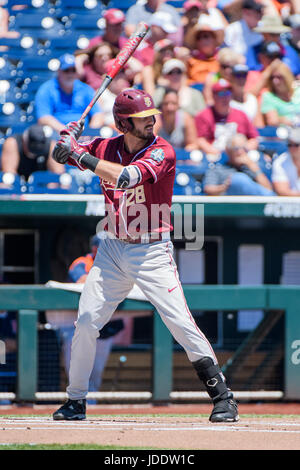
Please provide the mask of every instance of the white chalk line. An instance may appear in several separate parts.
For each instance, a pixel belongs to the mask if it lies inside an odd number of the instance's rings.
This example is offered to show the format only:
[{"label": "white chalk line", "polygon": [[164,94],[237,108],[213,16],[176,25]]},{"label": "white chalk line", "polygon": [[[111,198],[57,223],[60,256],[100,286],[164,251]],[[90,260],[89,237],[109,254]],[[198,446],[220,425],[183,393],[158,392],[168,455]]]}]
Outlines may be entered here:
[{"label": "white chalk line", "polygon": [[[293,434],[300,434],[300,430],[289,430],[267,429],[259,429],[239,428],[215,427],[204,426],[202,427],[179,427],[175,428],[165,427],[160,427],[158,428],[154,427],[148,428],[150,427],[140,428],[134,427],[126,428],[122,427],[106,428],[106,431],[110,429],[116,431],[181,431],[207,431],[238,432],[256,432],[270,433]],[[70,428],[62,427],[53,427],[49,428],[45,427],[36,427],[28,429],[28,427],[10,427],[5,429],[5,431],[14,430],[32,430],[30,431],[39,430],[70,430]],[[92,431],[96,430],[100,431],[98,427],[83,427],[77,426],[71,429],[77,430],[81,430]],[[1,428],[0,431],[1,434]]]},{"label": "white chalk line", "polygon": [[[185,423],[181,425],[178,423],[166,423],[148,422],[124,421],[120,422],[102,421],[96,422],[92,420],[76,422],[72,422],[62,421],[63,422],[52,421],[51,418],[7,418],[5,419],[0,419],[0,431],[17,430],[82,430],[101,431],[101,427],[104,430],[123,430],[154,431],[223,431],[231,432],[235,431],[252,432],[292,433],[296,434],[300,434],[300,423],[290,422],[257,422],[244,421],[241,423],[233,423],[209,425],[198,423]],[[273,429],[278,426],[285,427],[299,427],[299,429]],[[252,428],[248,426],[261,426],[261,428]],[[265,427],[270,426],[270,428]]]}]

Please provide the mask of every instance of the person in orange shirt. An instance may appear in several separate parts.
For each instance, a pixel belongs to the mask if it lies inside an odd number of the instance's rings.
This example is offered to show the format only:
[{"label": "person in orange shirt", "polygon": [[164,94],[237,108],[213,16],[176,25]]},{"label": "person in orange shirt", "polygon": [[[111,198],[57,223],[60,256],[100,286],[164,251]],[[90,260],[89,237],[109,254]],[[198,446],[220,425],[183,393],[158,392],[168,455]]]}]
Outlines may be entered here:
[{"label": "person in orange shirt", "polygon": [[210,73],[219,71],[219,63],[217,56],[218,49],[221,44],[222,40],[218,31],[213,29],[210,25],[202,24],[197,23],[190,33],[190,37],[187,40],[190,46],[192,53],[192,57],[187,62],[187,75],[189,80],[189,84],[198,83],[204,83],[208,74]]}]

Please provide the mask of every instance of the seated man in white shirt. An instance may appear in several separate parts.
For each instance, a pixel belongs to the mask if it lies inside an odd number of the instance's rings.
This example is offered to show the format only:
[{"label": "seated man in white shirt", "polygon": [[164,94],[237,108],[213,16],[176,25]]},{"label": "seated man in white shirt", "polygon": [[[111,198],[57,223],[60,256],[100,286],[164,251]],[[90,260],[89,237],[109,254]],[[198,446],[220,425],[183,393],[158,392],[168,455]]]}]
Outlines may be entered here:
[{"label": "seated man in white shirt", "polygon": [[243,0],[242,7],[242,18],[228,25],[225,31],[225,44],[230,47],[238,53],[246,55],[248,48],[256,45],[263,41],[262,35],[252,30],[257,26],[257,24],[262,17],[263,5],[253,0]]},{"label": "seated man in white shirt", "polygon": [[272,169],[272,181],[275,192],[280,196],[300,196],[300,127],[295,128],[290,128],[288,136],[288,151],[282,154],[273,162]]}]

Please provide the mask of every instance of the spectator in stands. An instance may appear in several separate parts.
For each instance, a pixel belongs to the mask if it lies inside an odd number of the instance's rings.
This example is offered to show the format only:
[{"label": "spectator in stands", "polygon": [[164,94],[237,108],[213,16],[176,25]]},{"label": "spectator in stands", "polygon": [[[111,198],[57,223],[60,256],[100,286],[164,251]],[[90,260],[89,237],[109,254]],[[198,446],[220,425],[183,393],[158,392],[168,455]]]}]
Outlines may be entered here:
[{"label": "spectator in stands", "polygon": [[248,150],[256,149],[258,145],[258,132],[245,113],[230,106],[230,102],[232,98],[232,89],[231,84],[227,81],[222,79],[213,85],[212,91],[213,91],[214,104],[197,114],[195,118],[198,138],[198,148],[207,154],[218,155],[224,150],[228,139],[237,133],[244,134],[248,139],[246,145]]},{"label": "spectator in stands", "polygon": [[280,46],[276,42],[272,41],[270,42],[266,41],[261,43],[260,47],[258,51],[258,58],[260,65],[260,70],[251,70],[249,71],[245,88],[248,91],[257,97],[260,98],[263,92],[265,91],[266,83],[270,75],[272,69],[275,68],[282,58],[282,54]]},{"label": "spectator in stands", "polygon": [[279,196],[300,196],[300,126],[295,128],[290,128],[288,134],[288,151],[275,158],[272,165],[272,175],[271,177],[274,189]]},{"label": "spectator in stands", "polygon": [[[218,8],[216,8],[216,2],[209,0],[201,0],[202,7],[200,15],[198,22],[205,24],[213,24],[217,30],[225,30],[228,26],[228,22],[221,10]],[[224,38],[222,35],[222,42]]]},{"label": "spectator in stands", "polygon": [[[128,37],[133,33],[136,28],[137,24],[142,21],[147,24],[151,24],[153,19],[154,15],[158,12],[166,13],[165,18],[168,18],[165,21],[175,26],[174,30],[167,33],[173,35],[169,38],[179,45],[182,43],[181,17],[176,8],[166,3],[166,0],[146,0],[143,2],[138,2],[134,5],[129,8],[126,13],[125,27],[125,31]],[[164,18],[164,15],[161,17]]]},{"label": "spectator in stands", "polygon": [[76,68],[78,73],[81,77],[85,75],[85,65],[89,63],[90,57],[89,58],[90,52],[93,48],[102,43],[110,44],[109,45],[113,51],[113,56],[117,55],[117,54],[124,45],[128,39],[125,35],[124,30],[124,26],[125,16],[123,12],[119,9],[111,8],[106,11],[103,17],[105,24],[104,33],[91,39],[88,45],[88,51],[78,51],[76,54]]},{"label": "spectator in stands", "polygon": [[156,43],[164,39],[171,39],[171,33],[175,33],[178,27],[172,21],[172,17],[169,13],[162,11],[158,11],[152,15],[149,25],[151,30],[146,39],[145,38],[133,56],[138,60],[145,66],[149,65],[153,66],[155,55],[155,50],[154,48]]},{"label": "spectator in stands", "polygon": [[26,129],[22,134],[16,134],[6,139],[3,145],[1,162],[2,166],[2,171],[20,175],[26,179],[35,171],[43,171],[47,170],[56,173],[60,174],[64,172],[64,167],[56,163],[51,157],[52,151],[55,144],[55,140],[51,140],[51,138],[47,136],[47,129],[43,126],[35,124]]},{"label": "spectator in stands", "polygon": [[191,30],[187,41],[192,52],[192,56],[187,63],[187,73],[190,84],[197,83],[204,83],[209,73],[218,72],[219,66],[217,55],[218,49],[221,44],[222,38],[221,40],[220,30],[215,30],[213,25],[205,24],[201,24],[198,22]]},{"label": "spectator in stands", "polygon": [[89,48],[94,46],[102,42],[106,42],[110,44],[114,47],[119,51],[124,45],[128,39],[125,34],[124,30],[125,14],[120,10],[115,8],[111,8],[106,11],[103,16],[105,23],[104,33],[91,39],[88,46]]},{"label": "spectator in stands", "polygon": [[232,88],[232,99],[230,105],[232,108],[240,110],[244,112],[253,123],[256,127],[263,127],[263,124],[261,120],[259,120],[259,111],[257,97],[245,90],[245,86],[249,69],[247,65],[243,64],[236,64],[232,69],[232,77],[230,81]]},{"label": "spectator in stands", "polygon": [[154,57],[153,64],[146,65],[142,70],[142,84],[143,90],[150,94],[152,96],[156,87],[160,85],[162,86],[167,83],[164,78],[161,74],[163,65],[167,60],[174,58],[176,56],[174,44],[171,40],[166,38],[158,41],[154,44]]},{"label": "spectator in stands", "polygon": [[262,4],[254,0],[244,0],[242,4],[241,19],[233,22],[229,24],[225,31],[225,44],[237,52],[237,53],[245,55],[249,47],[253,47],[260,43],[263,39],[262,35],[254,31],[254,30],[262,16],[263,8]]},{"label": "spectator in stands", "polygon": [[[114,58],[117,54],[118,50],[109,43],[105,42],[101,42],[101,43],[90,48],[84,51],[80,51],[75,54],[76,60],[76,66],[78,73],[78,78],[89,85],[95,90],[99,88],[103,80],[103,75],[105,72],[105,64],[110,60]],[[78,59],[80,64],[82,63],[81,58],[82,54],[88,58],[84,62],[83,67],[77,67]],[[83,71],[78,71],[78,68]]]},{"label": "spectator in stands", "polygon": [[[9,13],[7,9],[4,6],[0,5],[0,38],[16,38],[20,36],[20,33],[17,31],[9,30]],[[5,2],[0,2],[3,3]]]},{"label": "spectator in stands", "polygon": [[189,35],[190,30],[197,24],[201,11],[204,8],[202,3],[200,1],[196,0],[188,0],[184,2],[183,7],[182,21],[183,33],[183,45],[187,47],[189,47],[187,43],[186,44],[186,39]]},{"label": "spectator in stands", "polygon": [[213,100],[212,87],[214,83],[221,79],[224,79],[231,82],[232,76],[232,69],[236,64],[245,64],[245,58],[243,55],[236,52],[232,48],[223,47],[218,51],[217,55],[217,59],[219,63],[219,71],[208,74],[204,84],[203,93],[206,103],[209,106],[213,104]]},{"label": "spectator in stands", "polygon": [[[285,26],[279,16],[267,16],[265,15],[254,30],[263,35],[265,41],[274,41],[280,46],[282,54],[282,60],[290,69],[295,76],[300,75],[300,59],[297,53],[287,42],[283,40],[282,34],[287,33],[292,29],[288,26]],[[259,50],[260,44],[248,49],[246,57],[246,62],[250,70],[260,70],[260,64],[257,57]]]},{"label": "spectator in stands", "polygon": [[[79,120],[83,112],[89,104],[94,96],[94,90],[88,85],[80,81],[77,74],[75,66],[75,57],[70,54],[64,54],[60,59],[60,65],[57,76],[43,83],[38,90],[35,97],[35,106],[36,116],[39,124],[49,126],[58,133],[64,128],[66,123]],[[94,128],[99,128],[103,125],[104,119],[100,106],[97,102],[88,114],[86,122],[89,127]]]},{"label": "spectator in stands", "polygon": [[179,100],[178,95],[173,89],[166,89],[160,106],[161,114],[156,117],[155,134],[160,136],[167,140],[174,147],[185,148],[185,150],[189,151],[197,149],[197,136],[195,124],[193,117],[191,115],[179,108]]},{"label": "spectator in stands", "polygon": [[264,118],[266,125],[273,126],[277,126],[281,124],[289,125],[298,124],[300,116],[300,87],[294,87],[294,77],[287,65],[282,62],[280,63],[276,63],[271,69],[269,77],[266,84],[267,91],[262,95],[261,112]]},{"label": "spectator in stands", "polygon": [[170,88],[176,91],[178,95],[180,108],[193,116],[194,116],[201,110],[205,108],[205,102],[201,92],[194,88],[187,85],[186,67],[183,61],[176,59],[170,59],[164,63],[162,70],[162,79],[164,79],[165,86],[158,86],[154,93],[154,99],[156,106],[160,106],[165,90],[165,88]]},{"label": "spectator in stands", "polygon": [[204,177],[203,183],[204,191],[207,195],[261,195],[269,196],[274,194],[272,190],[272,185],[268,179],[264,174],[257,163],[250,157],[247,146],[247,138],[242,134],[236,134],[229,139],[226,146],[226,153],[228,157],[228,162],[224,164],[218,164],[208,169]]}]

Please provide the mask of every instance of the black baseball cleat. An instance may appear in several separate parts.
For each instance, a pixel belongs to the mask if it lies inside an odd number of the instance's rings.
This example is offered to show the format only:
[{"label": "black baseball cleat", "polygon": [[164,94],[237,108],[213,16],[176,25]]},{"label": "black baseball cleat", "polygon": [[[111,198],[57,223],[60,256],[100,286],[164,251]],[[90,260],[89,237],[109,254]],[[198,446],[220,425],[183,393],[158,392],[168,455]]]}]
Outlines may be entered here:
[{"label": "black baseball cleat", "polygon": [[53,420],[84,420],[86,417],[86,399],[74,400],[69,399],[65,404],[56,411],[53,414]]},{"label": "black baseball cleat", "polygon": [[226,422],[237,422],[239,419],[237,403],[231,398],[227,398],[229,399],[224,399],[219,401],[214,404],[214,407],[209,419],[210,421],[215,423]]}]

